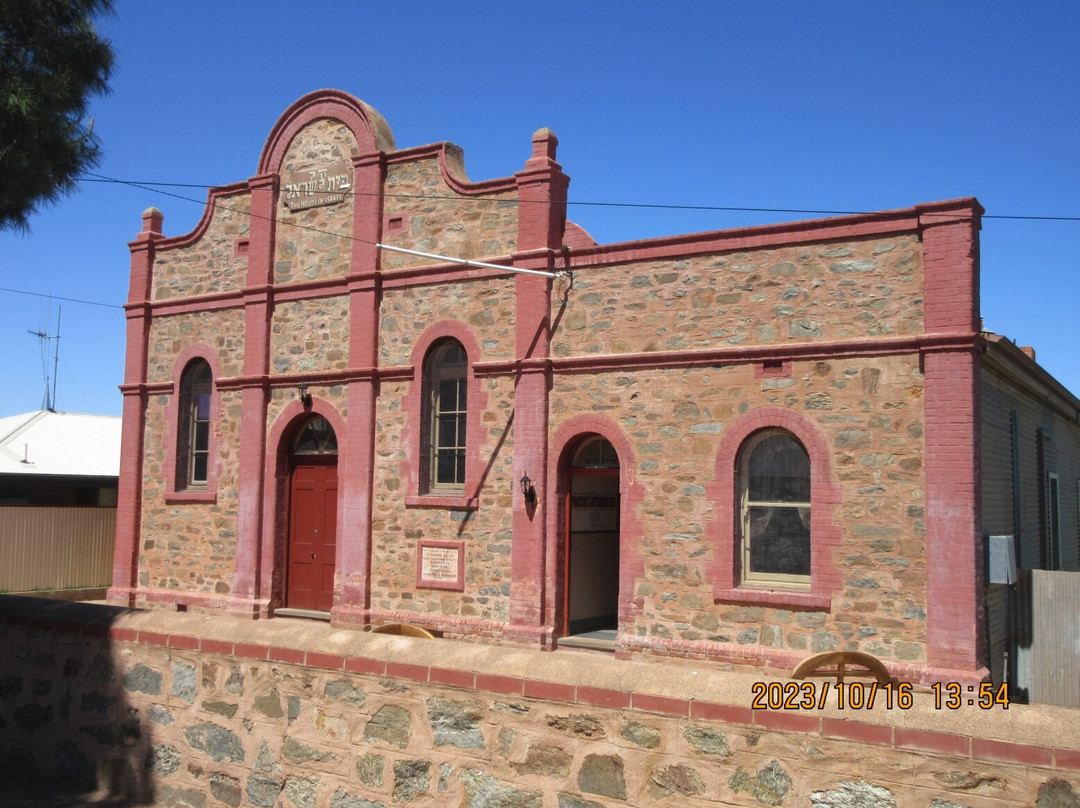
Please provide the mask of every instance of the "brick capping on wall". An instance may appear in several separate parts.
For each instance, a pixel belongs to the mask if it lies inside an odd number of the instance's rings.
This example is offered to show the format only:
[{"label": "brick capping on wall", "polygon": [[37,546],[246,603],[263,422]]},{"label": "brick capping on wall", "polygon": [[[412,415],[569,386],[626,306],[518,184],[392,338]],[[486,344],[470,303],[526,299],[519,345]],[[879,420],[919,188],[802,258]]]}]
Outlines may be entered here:
[{"label": "brick capping on wall", "polygon": [[750,709],[754,681],[786,681],[784,671],[711,670],[688,662],[622,661],[597,654],[568,651],[552,654],[537,650],[340,631],[318,621],[284,619],[255,623],[208,614],[148,611],[0,595],[0,627],[22,627],[61,634],[105,638],[114,643],[158,647],[245,659],[267,660],[325,670],[386,677],[532,699],[742,725],[909,750],[1080,772],[1080,725],[1075,710],[1049,705],[1013,705],[1007,710],[985,711],[967,707],[954,711],[934,711],[932,693],[917,688],[911,710],[840,710],[832,699],[823,710],[792,711]]}]

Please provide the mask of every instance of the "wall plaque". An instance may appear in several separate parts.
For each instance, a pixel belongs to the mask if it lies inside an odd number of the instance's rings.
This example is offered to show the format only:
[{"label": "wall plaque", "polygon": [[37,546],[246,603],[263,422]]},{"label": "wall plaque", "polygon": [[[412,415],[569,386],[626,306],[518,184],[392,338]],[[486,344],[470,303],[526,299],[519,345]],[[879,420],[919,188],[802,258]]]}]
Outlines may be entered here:
[{"label": "wall plaque", "polygon": [[352,166],[350,161],[342,161],[328,166],[289,173],[282,175],[284,200],[286,207],[291,211],[295,211],[340,203],[352,188]]},{"label": "wall plaque", "polygon": [[417,586],[421,588],[431,588],[464,591],[464,541],[449,542],[419,540],[418,545],[417,572]]}]

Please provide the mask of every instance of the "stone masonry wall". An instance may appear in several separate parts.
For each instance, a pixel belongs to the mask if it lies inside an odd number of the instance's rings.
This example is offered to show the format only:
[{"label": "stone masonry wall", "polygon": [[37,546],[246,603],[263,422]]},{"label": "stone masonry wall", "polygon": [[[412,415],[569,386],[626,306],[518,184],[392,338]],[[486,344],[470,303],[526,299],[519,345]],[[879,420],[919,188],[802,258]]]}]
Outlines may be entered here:
[{"label": "stone masonry wall", "polygon": [[[922,380],[916,356],[901,356],[792,362],[788,378],[756,378],[751,364],[702,369],[636,370],[557,376],[551,396],[551,433],[582,410],[603,414],[620,425],[636,454],[635,481],[645,492],[633,515],[641,526],[640,542],[622,544],[644,571],[634,590],[644,605],[634,624],[622,630],[651,637],[765,646],[795,651],[860,650],[897,662],[925,662],[926,573],[923,489]],[[831,549],[823,562],[841,571],[842,587],[827,612],[801,612],[780,608],[713,603],[710,563],[717,551],[716,542],[735,540],[712,532],[719,509],[733,507],[710,496],[710,487],[717,476],[717,446],[729,424],[757,407],[781,405],[806,415],[820,430],[831,450],[832,473],[842,489],[842,503],[831,514],[843,531],[842,545]]]},{"label": "stone masonry wall", "polygon": [[668,261],[646,261],[575,270],[574,291],[568,297],[561,325],[552,338],[552,354],[557,357],[685,350],[733,346],[780,345],[784,343],[915,335],[923,330],[923,295],[921,245],[912,236],[895,239],[867,239],[825,244],[784,246],[768,250],[709,254]]},{"label": "stone masonry wall", "polygon": [[[479,260],[513,253],[517,243],[519,206],[516,200],[516,189],[483,189],[482,198],[462,200],[457,190],[449,186],[437,159],[428,157],[393,163],[387,167],[384,211],[388,225],[384,243],[397,247],[455,257]],[[382,269],[389,270],[429,264],[431,260],[388,251],[381,259]],[[460,149],[445,143],[451,169],[460,159]],[[455,179],[464,180],[464,171],[460,170]]]},{"label": "stone masonry wall", "polygon": [[250,196],[246,193],[224,195],[216,199],[206,228],[199,239],[189,244],[184,236],[181,245],[163,252],[155,263],[152,296],[153,301],[162,301],[241,290],[246,282],[247,254],[238,248],[238,243],[247,239],[250,232]]},{"label": "stone masonry wall", "polygon": [[930,693],[916,692],[908,709],[838,710],[832,698],[822,710],[750,710],[753,675],[700,669],[690,663],[635,666],[591,654],[483,647],[447,641],[337,632],[320,623],[286,620],[253,623],[208,616],[133,611],[6,597],[0,599],[0,770],[4,775],[48,779],[89,788],[99,785],[167,807],[382,808],[394,805],[529,808],[678,805],[811,806],[815,808],[998,808],[1024,805],[1045,808],[1080,805],[1080,731],[1075,709],[1014,705],[1007,709],[935,711]]}]

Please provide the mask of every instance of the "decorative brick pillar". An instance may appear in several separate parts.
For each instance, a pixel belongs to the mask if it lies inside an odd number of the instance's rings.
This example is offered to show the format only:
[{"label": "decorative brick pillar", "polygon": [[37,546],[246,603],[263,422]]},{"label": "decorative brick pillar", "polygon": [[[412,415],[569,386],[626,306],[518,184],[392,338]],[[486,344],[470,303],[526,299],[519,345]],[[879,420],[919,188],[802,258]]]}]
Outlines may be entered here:
[{"label": "decorative brick pillar", "polygon": [[925,396],[927,605],[927,665],[938,670],[930,678],[962,678],[974,681],[987,676],[985,640],[985,590],[980,513],[979,441],[980,435],[978,332],[980,328],[978,230],[982,209],[973,199],[918,206],[924,248],[925,332],[970,337],[955,347],[924,352]]},{"label": "decorative brick pillar", "polygon": [[266,616],[271,593],[260,585],[260,548],[263,524],[263,502],[266,489],[265,468],[267,409],[269,398],[269,343],[272,314],[270,298],[275,237],[275,216],[279,179],[272,174],[253,178],[250,182],[251,194],[250,241],[247,285],[244,291],[244,363],[241,403],[236,560],[229,610],[245,616]]},{"label": "decorative brick pillar", "polygon": [[122,438],[112,583],[107,593],[108,603],[127,606],[134,605],[142,507],[142,477],[147,396],[145,387],[148,361],[151,292],[156,242],[162,239],[163,213],[152,207],[143,212],[141,233],[129,245],[131,256],[128,302],[126,306],[126,355],[124,385],[120,388],[123,396]]},{"label": "decorative brick pillar", "polygon": [[349,366],[351,371],[360,371],[359,377],[351,380],[348,386],[348,429],[339,459],[339,481],[342,503],[338,532],[336,568],[338,581],[336,601],[332,609],[333,623],[360,626],[370,623],[370,567],[372,536],[372,507],[376,420],[379,308],[381,300],[381,282],[378,243],[381,238],[382,216],[382,195],[370,192],[382,188],[385,177],[385,155],[381,151],[353,157],[354,174],[353,187],[366,191],[355,195],[349,295]]},{"label": "decorative brick pillar", "polygon": [[[545,550],[548,539],[543,509],[554,507],[555,492],[544,490],[548,474],[548,414],[551,373],[549,358],[552,279],[546,277],[521,274],[516,279],[516,359],[518,371],[515,389],[513,531],[509,638],[549,645],[554,626],[543,626]],[[519,200],[518,250],[513,263],[523,268],[552,270],[561,245],[565,224],[568,179],[555,159],[557,139],[546,127],[533,134],[533,152],[523,171],[516,174]],[[537,508],[528,507],[517,481],[527,474],[536,488]]]}]

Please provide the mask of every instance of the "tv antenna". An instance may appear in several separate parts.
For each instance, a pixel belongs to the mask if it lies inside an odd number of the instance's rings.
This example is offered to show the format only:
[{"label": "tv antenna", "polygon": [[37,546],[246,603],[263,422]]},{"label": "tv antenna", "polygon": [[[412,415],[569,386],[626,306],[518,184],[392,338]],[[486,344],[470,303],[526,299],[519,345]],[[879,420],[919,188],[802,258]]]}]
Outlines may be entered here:
[{"label": "tv antenna", "polygon": [[[44,408],[51,412],[55,412],[56,398],[56,385],[58,373],[58,354],[60,335],[60,327],[62,307],[58,307],[58,312],[55,336],[42,331],[27,330],[30,334],[38,337],[41,343],[42,365],[45,384]],[[53,371],[50,391],[50,378],[48,372],[48,344],[50,340],[54,341],[53,346]]]}]

